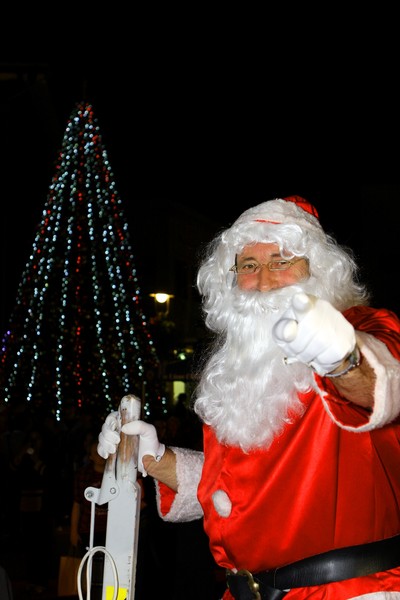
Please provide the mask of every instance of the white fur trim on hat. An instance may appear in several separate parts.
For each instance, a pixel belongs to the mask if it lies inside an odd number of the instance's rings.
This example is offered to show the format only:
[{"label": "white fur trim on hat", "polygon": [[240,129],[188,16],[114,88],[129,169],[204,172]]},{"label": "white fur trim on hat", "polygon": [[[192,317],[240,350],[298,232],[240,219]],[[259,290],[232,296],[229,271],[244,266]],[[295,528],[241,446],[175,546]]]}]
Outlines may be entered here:
[{"label": "white fur trim on hat", "polygon": [[[267,201],[247,210],[234,222],[233,227],[241,224],[248,223],[253,221],[270,223],[275,224],[296,224],[302,228],[321,232],[322,228],[317,217],[295,203],[297,202],[278,198],[273,200]],[[312,205],[308,205],[312,209]]]}]

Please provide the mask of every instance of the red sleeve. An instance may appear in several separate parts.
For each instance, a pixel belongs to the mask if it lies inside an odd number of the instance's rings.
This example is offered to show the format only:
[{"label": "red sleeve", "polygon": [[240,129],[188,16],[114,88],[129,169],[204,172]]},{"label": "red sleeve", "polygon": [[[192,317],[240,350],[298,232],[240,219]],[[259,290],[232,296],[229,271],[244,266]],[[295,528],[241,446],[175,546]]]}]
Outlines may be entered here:
[{"label": "red sleeve", "polygon": [[395,358],[400,359],[400,321],[396,314],[386,309],[376,309],[371,307],[361,306],[356,306],[347,310],[343,313],[346,318],[354,327],[357,330],[365,332],[375,337],[384,343]]},{"label": "red sleeve", "polygon": [[170,511],[172,504],[176,494],[176,492],[164,484],[160,482],[158,482],[159,491],[160,495],[160,511],[163,517]]},{"label": "red sleeve", "polygon": [[[385,344],[388,349],[395,358],[400,360],[400,319],[392,312],[385,309],[379,309],[363,306],[356,306],[347,310],[343,313],[349,322],[351,322],[355,329],[370,334]],[[370,418],[370,412],[362,407],[358,406],[341,396],[333,382],[329,379],[315,375],[316,380],[320,389],[324,389],[328,394],[325,400],[329,403],[331,412],[335,415],[335,419],[340,422],[349,426],[355,427],[359,427],[367,424]]]}]

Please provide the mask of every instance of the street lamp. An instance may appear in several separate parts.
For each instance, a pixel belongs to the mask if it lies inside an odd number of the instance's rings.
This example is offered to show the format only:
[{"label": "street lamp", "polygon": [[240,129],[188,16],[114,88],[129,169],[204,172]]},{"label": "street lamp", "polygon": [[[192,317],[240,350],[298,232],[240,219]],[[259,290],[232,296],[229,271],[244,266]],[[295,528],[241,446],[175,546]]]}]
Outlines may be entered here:
[{"label": "street lamp", "polygon": [[157,316],[161,318],[165,318],[169,313],[169,309],[170,299],[174,297],[174,295],[163,292],[150,293],[150,296],[154,298]]}]

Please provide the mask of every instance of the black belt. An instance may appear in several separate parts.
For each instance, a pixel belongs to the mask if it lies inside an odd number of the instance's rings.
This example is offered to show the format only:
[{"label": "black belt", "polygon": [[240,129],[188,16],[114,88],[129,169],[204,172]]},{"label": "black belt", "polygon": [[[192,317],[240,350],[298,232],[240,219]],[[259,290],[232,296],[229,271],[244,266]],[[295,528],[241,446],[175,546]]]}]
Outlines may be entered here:
[{"label": "black belt", "polygon": [[300,587],[316,586],[358,577],[389,570],[400,565],[400,535],[386,539],[366,544],[342,548],[306,558],[282,567],[253,574],[246,570],[242,570],[235,573],[229,570],[227,572],[227,583],[231,593],[236,600],[277,600],[286,596],[284,590]]}]

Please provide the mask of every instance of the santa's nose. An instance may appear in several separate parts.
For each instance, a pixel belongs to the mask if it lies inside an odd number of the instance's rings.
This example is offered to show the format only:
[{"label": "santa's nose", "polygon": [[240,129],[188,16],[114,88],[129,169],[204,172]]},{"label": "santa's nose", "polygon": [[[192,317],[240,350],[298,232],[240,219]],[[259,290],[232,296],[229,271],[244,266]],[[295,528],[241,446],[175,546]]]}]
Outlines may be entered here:
[{"label": "santa's nose", "polygon": [[257,276],[256,287],[259,291],[268,291],[282,287],[283,287],[279,277],[279,271],[270,271],[267,265],[261,264],[260,269],[256,275]]}]

